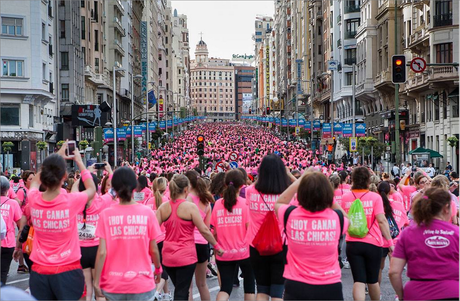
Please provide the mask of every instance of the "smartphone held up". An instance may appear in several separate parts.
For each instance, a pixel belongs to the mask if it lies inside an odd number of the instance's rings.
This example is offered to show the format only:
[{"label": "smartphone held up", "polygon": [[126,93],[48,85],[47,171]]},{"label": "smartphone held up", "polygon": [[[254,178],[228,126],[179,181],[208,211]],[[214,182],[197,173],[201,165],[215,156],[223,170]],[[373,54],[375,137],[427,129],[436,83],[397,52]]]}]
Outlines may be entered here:
[{"label": "smartphone held up", "polygon": [[76,141],[72,140],[73,141],[68,141],[67,143],[66,156],[70,158],[74,158],[75,156],[74,151],[75,153],[76,147]]}]

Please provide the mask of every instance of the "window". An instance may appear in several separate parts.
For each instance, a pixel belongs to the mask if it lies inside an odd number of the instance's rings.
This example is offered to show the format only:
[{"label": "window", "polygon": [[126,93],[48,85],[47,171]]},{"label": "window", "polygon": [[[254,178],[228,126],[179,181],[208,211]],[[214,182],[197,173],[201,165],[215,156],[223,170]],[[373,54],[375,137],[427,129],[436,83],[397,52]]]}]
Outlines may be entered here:
[{"label": "window", "polygon": [[434,23],[434,27],[452,25],[452,0],[439,0],[435,1],[435,14],[433,17]]},{"label": "window", "polygon": [[453,61],[453,48],[452,43],[446,43],[442,44],[437,44],[436,47],[436,63],[452,63]]},{"label": "window", "polygon": [[99,51],[99,31],[97,30],[95,30],[95,40],[94,38],[95,44],[95,51]]},{"label": "window", "polygon": [[42,22],[41,34],[42,36],[42,41],[46,41],[46,24]]},{"label": "window", "polygon": [[1,125],[4,126],[8,126],[15,125],[19,126],[20,125],[19,120],[19,105],[14,105],[2,104],[1,109],[0,107],[1,113]]},{"label": "window", "polygon": [[433,100],[435,112],[434,119],[435,121],[439,121],[440,115],[440,109],[439,94],[436,94],[432,97],[434,97],[434,102]]},{"label": "window", "polygon": [[62,100],[68,101],[69,99],[69,84],[62,84],[61,86]]},{"label": "window", "polygon": [[350,72],[346,72],[345,74],[346,76],[346,80],[345,85],[350,86],[348,85],[352,85],[352,74],[354,73]]},{"label": "window", "polygon": [[42,63],[42,79],[43,81],[47,81],[47,74],[46,67],[47,67],[46,63]]},{"label": "window", "polygon": [[355,38],[357,31],[358,28],[360,23],[360,19],[352,19],[346,21],[346,31],[345,38],[348,39]]},{"label": "window", "polygon": [[95,71],[96,73],[100,73],[99,64],[99,58],[95,58]]},{"label": "window", "polygon": [[356,64],[356,48],[352,49],[347,49],[346,52],[345,65],[349,65]]},{"label": "window", "polygon": [[82,47],[83,60],[85,65],[87,64],[86,57],[86,48],[84,47]]},{"label": "window", "polygon": [[34,125],[34,105],[29,105],[29,127],[33,127]]},{"label": "window", "polygon": [[24,35],[23,30],[23,19],[21,18],[16,18],[2,17],[2,34],[7,35],[19,36],[23,36]]},{"label": "window", "polygon": [[85,21],[85,17],[83,16],[81,16],[81,39],[85,40],[86,38],[86,32]]},{"label": "window", "polygon": [[459,117],[459,96],[450,98],[450,100],[452,104],[452,117]]},{"label": "window", "polygon": [[69,61],[68,52],[61,52],[61,70],[69,70]]},{"label": "window", "polygon": [[60,20],[60,38],[65,38],[66,36],[65,24],[65,20]]},{"label": "window", "polygon": [[17,77],[24,77],[24,61],[22,60],[2,60],[2,76]]},{"label": "window", "polygon": [[85,0],[82,0],[81,3],[81,7],[84,8],[85,6]]}]

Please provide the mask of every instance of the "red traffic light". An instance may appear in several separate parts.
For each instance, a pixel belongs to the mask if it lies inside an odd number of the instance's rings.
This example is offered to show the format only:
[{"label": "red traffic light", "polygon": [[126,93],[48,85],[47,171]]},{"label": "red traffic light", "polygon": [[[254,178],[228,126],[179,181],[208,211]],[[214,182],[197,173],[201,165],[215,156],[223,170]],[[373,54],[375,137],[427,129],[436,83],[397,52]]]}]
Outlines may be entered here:
[{"label": "red traffic light", "polygon": [[270,113],[270,107],[266,107],[266,114],[269,115]]},{"label": "red traffic light", "polygon": [[398,67],[399,66],[403,64],[402,60],[398,59],[395,61],[395,63]]},{"label": "red traffic light", "polygon": [[204,140],[204,136],[202,135],[198,135],[197,138],[197,142],[203,142]]}]

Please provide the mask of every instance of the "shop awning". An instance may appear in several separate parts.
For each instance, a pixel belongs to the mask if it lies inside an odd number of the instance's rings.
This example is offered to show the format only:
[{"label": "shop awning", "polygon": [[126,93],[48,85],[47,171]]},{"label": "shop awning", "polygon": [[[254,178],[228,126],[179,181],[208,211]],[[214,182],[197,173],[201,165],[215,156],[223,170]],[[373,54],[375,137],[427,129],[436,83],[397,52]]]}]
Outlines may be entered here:
[{"label": "shop awning", "polygon": [[448,98],[459,97],[459,89],[458,87],[455,89],[450,93],[449,92]]},{"label": "shop awning", "polygon": [[428,153],[429,154],[431,158],[443,158],[443,157],[439,152],[429,149],[427,149],[420,147],[409,152],[410,155],[417,154],[424,154]]}]

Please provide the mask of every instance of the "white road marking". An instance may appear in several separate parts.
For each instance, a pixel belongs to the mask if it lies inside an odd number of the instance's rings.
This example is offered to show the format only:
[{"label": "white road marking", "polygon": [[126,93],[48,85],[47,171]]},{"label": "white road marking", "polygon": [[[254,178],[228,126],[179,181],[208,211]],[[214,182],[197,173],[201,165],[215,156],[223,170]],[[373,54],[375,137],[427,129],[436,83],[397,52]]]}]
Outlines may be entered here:
[{"label": "white road marking", "polygon": [[30,278],[24,278],[26,279],[14,280],[16,281],[7,282],[7,285],[11,285],[12,284],[21,282],[26,281],[30,280],[28,279]]},{"label": "white road marking", "polygon": [[[218,286],[214,287],[213,287],[209,289],[209,292],[211,292],[215,291],[220,290],[220,287]],[[197,299],[201,296],[199,295],[201,294],[197,293],[193,295],[193,299]]]}]

